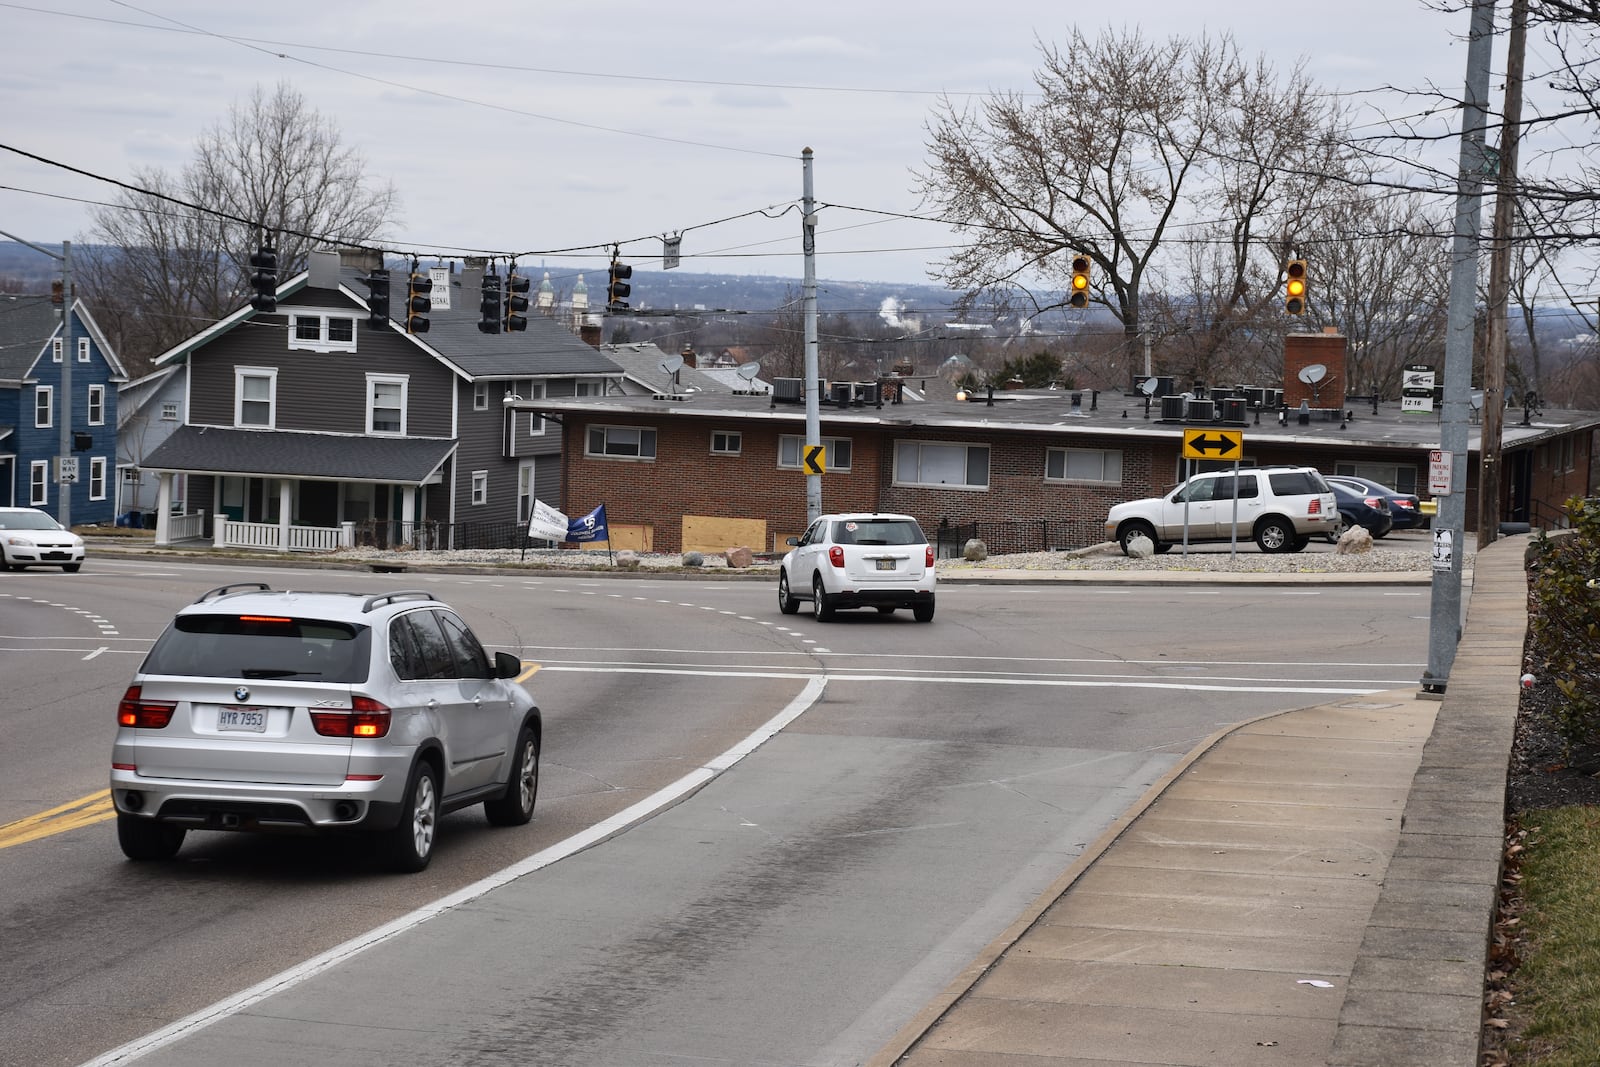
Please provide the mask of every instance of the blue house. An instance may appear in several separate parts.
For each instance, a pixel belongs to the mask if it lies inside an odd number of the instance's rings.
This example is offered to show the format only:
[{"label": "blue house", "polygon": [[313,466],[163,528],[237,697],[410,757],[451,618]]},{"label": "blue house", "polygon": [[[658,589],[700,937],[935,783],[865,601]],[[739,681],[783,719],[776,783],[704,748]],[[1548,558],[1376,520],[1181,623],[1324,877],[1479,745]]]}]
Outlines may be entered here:
[{"label": "blue house", "polygon": [[[37,507],[60,518],[62,489],[70,489],[70,524],[112,524],[116,509],[117,425],[118,386],[128,379],[123,367],[81,300],[73,305],[71,354],[65,351],[60,308],[47,296],[0,295],[0,505]],[[63,488],[58,482],[55,462],[61,451],[61,385],[64,359],[71,358],[69,439],[80,471],[76,483]]]}]

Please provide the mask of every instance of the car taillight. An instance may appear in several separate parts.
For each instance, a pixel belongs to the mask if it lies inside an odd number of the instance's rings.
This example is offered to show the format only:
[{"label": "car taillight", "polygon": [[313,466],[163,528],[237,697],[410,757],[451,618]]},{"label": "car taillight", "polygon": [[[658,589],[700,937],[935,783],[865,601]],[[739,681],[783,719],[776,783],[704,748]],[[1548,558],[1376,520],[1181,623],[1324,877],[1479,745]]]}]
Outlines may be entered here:
[{"label": "car taillight", "polygon": [[1391,503],[1405,509],[1413,509],[1417,506],[1414,501],[1402,499],[1398,499],[1391,501]]},{"label": "car taillight", "polygon": [[118,721],[121,726],[145,729],[161,729],[168,726],[176,708],[176,701],[155,701],[143,699],[141,686],[134,685],[128,687],[118,705]]},{"label": "car taillight", "polygon": [[1312,498],[1309,503],[1308,514],[1315,515],[1321,513],[1321,498]]},{"label": "car taillight", "polygon": [[1367,497],[1364,501],[1366,506],[1375,510],[1381,509],[1382,503],[1379,497]]},{"label": "car taillight", "polygon": [[932,568],[935,563],[935,555],[933,546],[931,544],[925,547],[925,567]]},{"label": "car taillight", "polygon": [[391,721],[391,708],[369,697],[357,696],[352,699],[352,709],[348,712],[311,711],[310,716],[315,730],[320,735],[334,737],[375,738],[386,736],[389,730]]},{"label": "car taillight", "polygon": [[842,569],[845,565],[845,557],[842,547],[834,546],[829,549],[828,557],[830,562],[834,567]]}]

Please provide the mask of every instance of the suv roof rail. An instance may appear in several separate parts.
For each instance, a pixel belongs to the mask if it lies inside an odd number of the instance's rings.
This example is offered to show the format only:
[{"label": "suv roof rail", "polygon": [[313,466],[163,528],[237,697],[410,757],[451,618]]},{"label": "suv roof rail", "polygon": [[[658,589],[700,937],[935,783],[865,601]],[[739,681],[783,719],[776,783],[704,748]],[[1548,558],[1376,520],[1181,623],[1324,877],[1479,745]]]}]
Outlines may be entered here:
[{"label": "suv roof rail", "polygon": [[423,590],[398,590],[388,593],[373,596],[364,601],[362,609],[363,613],[369,612],[386,603],[393,603],[403,599],[414,599],[432,601],[437,600],[430,592]]},{"label": "suv roof rail", "polygon": [[193,603],[197,604],[245,590],[255,592],[270,591],[270,587],[267,583],[257,582],[242,582],[229,584],[209,590],[198,597]]}]

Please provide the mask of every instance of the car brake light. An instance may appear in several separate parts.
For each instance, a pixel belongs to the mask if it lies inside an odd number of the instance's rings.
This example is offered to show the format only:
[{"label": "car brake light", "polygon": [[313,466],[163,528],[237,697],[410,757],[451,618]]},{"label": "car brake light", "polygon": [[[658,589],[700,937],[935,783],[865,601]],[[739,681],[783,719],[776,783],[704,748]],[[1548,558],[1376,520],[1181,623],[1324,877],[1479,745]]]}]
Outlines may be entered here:
[{"label": "car brake light", "polygon": [[844,550],[839,546],[834,546],[829,549],[828,557],[830,562],[834,567],[842,569],[845,565]]},{"label": "car brake light", "polygon": [[1312,498],[1309,503],[1308,514],[1315,515],[1321,513],[1321,498]]},{"label": "car brake light", "polygon": [[168,726],[176,708],[176,701],[155,701],[142,699],[142,686],[134,685],[128,687],[118,705],[118,721],[121,726],[146,729],[161,729]]},{"label": "car brake light", "polygon": [[369,697],[357,696],[352,699],[352,709],[348,712],[313,711],[309,714],[317,734],[334,737],[376,738],[386,736],[389,730],[391,721],[391,708]]},{"label": "car brake light", "polygon": [[1416,506],[1414,502],[1410,500],[1400,499],[1395,499],[1391,503],[1405,509],[1412,509]]},{"label": "car brake light", "polygon": [[1379,497],[1367,497],[1364,501],[1366,506],[1375,510],[1380,509],[1381,502]]},{"label": "car brake light", "polygon": [[929,568],[933,567],[935,563],[934,547],[931,544],[925,547],[925,566]]}]

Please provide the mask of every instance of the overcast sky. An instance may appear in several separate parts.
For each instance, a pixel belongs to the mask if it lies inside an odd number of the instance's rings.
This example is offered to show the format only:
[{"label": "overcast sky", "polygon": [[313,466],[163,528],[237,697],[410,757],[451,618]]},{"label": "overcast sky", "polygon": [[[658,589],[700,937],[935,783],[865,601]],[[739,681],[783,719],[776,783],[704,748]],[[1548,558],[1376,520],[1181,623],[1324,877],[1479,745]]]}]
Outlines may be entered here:
[{"label": "overcast sky", "polygon": [[[661,235],[682,232],[683,270],[801,276],[800,221],[790,207],[802,194],[801,149],[813,148],[815,199],[830,206],[819,217],[817,272],[821,278],[922,282],[952,236],[932,223],[886,220],[870,212],[916,212],[911,172],[924,164],[925,126],[938,95],[1029,89],[1038,58],[1036,39],[1064,42],[1076,10],[1098,19],[1079,23],[1092,36],[1113,17],[1153,38],[1223,31],[1285,72],[1303,59],[1313,80],[1345,92],[1433,83],[1457,96],[1465,78],[1467,13],[1440,14],[1417,0],[1350,0],[1337,4],[1272,0],[1129,0],[1115,5],[1068,5],[1056,0],[965,2],[701,0],[421,3],[414,0],[284,0],[269,4],[218,3],[214,0],[36,0],[0,4],[0,80],[7,104],[3,144],[107,178],[129,181],[139,166],[178,171],[192,158],[194,137],[257,88],[288,81],[364,155],[372,175],[396,185],[402,208],[389,242],[394,250],[470,249],[530,253],[522,262],[560,276],[603,276],[606,254],[592,247],[621,242],[623,258],[645,269],[660,268]],[[0,150],[0,229],[37,242],[89,239],[90,203],[113,200],[116,187]],[[1353,96],[1367,117],[1416,107],[1399,95]]]}]

